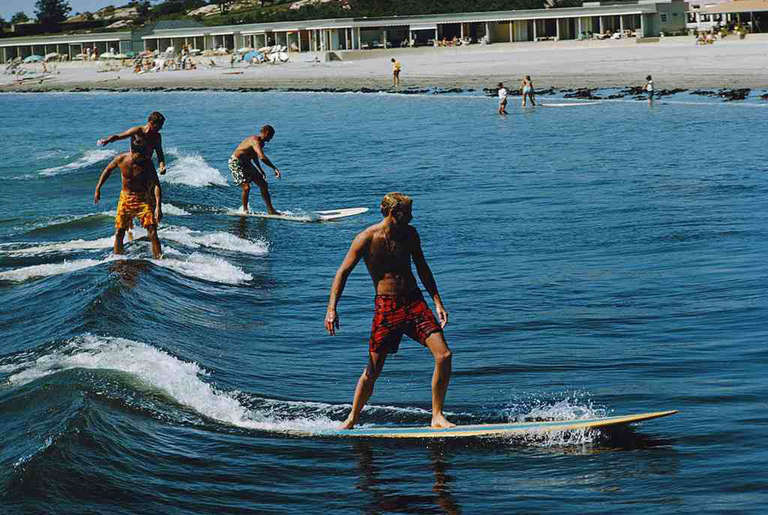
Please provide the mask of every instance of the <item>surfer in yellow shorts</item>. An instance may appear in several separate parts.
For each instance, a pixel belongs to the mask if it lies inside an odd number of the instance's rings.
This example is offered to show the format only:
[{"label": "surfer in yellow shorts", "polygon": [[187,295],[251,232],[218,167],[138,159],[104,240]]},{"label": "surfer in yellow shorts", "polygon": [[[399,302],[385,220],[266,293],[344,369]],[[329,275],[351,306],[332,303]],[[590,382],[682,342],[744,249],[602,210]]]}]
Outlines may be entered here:
[{"label": "surfer in yellow shorts", "polygon": [[[153,257],[157,259],[162,257],[161,246],[157,233],[157,225],[162,217],[162,193],[156,171],[150,160],[146,156],[145,148],[146,142],[141,136],[134,136],[131,151],[118,155],[109,163],[100,176],[94,194],[94,203],[98,203],[100,199],[100,188],[109,177],[114,169],[119,168],[122,176],[122,186],[115,219],[116,231],[114,245],[114,254],[124,254],[123,242],[126,230],[130,229],[133,218],[139,218],[143,227],[147,230],[148,236],[152,246]],[[154,196],[154,202],[150,195],[150,188]]]},{"label": "surfer in yellow shorts", "polygon": [[402,67],[400,62],[394,58],[391,59],[392,64],[393,82],[393,87],[399,87],[400,83],[400,75]]}]

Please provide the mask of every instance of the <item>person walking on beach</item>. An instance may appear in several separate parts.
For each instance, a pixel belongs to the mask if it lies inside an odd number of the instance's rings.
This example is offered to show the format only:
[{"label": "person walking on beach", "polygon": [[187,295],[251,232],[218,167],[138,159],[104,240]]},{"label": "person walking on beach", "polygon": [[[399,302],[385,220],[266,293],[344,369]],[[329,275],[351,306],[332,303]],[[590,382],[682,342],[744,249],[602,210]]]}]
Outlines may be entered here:
[{"label": "person walking on beach", "polygon": [[499,106],[498,110],[498,114],[503,115],[507,115],[506,107],[508,99],[508,90],[504,87],[503,83],[499,82],[497,86],[498,90]]},{"label": "person walking on beach", "polygon": [[649,105],[652,103],[654,95],[654,87],[653,80],[651,75],[646,76],[646,82],[643,88],[647,93],[648,95],[648,101]]},{"label": "person walking on beach", "polygon": [[146,124],[132,127],[121,133],[97,140],[97,144],[103,146],[122,139],[141,137],[145,143],[145,156],[148,161],[148,166],[152,167],[154,172],[154,165],[152,161],[152,154],[156,153],[158,160],[157,172],[161,175],[165,174],[166,170],[165,156],[162,147],[162,138],[159,131],[163,128],[165,117],[159,112],[154,111],[150,114]]},{"label": "person walking on beach", "polygon": [[228,165],[234,181],[242,187],[242,210],[248,213],[248,203],[251,181],[255,183],[259,188],[269,214],[278,215],[278,211],[273,207],[266,180],[266,175],[259,162],[263,162],[274,170],[276,178],[281,178],[281,171],[268,159],[263,150],[264,145],[272,139],[275,131],[271,125],[264,125],[261,129],[259,135],[248,136],[236,148],[229,160]]},{"label": "person walking on beach", "polygon": [[530,76],[526,75],[521,84],[522,96],[522,107],[526,107],[529,100],[532,106],[536,106],[535,97],[535,93],[533,83]]},{"label": "person walking on beach", "polygon": [[400,62],[394,58],[391,59],[392,64],[393,82],[393,87],[399,87],[400,83],[400,74],[402,66]]},{"label": "person walking on beach", "polygon": [[[94,203],[98,204],[100,197],[100,189],[115,168],[119,168],[122,176],[122,185],[115,220],[116,231],[114,241],[114,254],[124,254],[123,240],[126,232],[132,225],[133,218],[138,217],[146,230],[151,243],[153,257],[158,260],[162,257],[161,246],[157,233],[157,225],[162,218],[162,192],[155,169],[152,165],[150,159],[146,157],[146,148],[147,144],[143,137],[137,136],[133,141],[131,151],[118,155],[109,163],[100,176],[94,194]],[[155,201],[153,207],[149,195],[149,189],[153,190]]]},{"label": "person walking on beach", "polygon": [[[382,221],[365,229],[355,237],[333,280],[325,320],[325,327],[330,335],[335,335],[340,323],[336,309],[348,277],[361,258],[364,260],[375,287],[375,311],[369,345],[369,361],[357,383],[351,412],[341,426],[342,429],[352,429],[358,421],[361,411],[372,394],[375,382],[382,371],[386,357],[397,352],[403,333],[428,348],[434,357],[435,365],[432,380],[432,415],[431,426],[437,428],[454,427],[443,415],[443,406],[451,373],[451,352],[446,343],[442,330],[448,322],[448,315],[444,307],[433,275],[423,253],[418,232],[410,223],[412,219],[412,199],[401,193],[387,193],[381,202]],[[439,324],[424,299],[411,269],[412,260],[422,283],[432,298],[439,318]]]}]

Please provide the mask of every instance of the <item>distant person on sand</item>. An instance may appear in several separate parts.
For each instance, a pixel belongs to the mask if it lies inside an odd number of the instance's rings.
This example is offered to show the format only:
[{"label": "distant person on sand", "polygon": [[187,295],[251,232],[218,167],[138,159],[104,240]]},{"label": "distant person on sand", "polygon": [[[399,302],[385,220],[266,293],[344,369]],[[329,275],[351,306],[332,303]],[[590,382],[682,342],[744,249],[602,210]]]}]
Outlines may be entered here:
[{"label": "distant person on sand", "polygon": [[499,106],[498,110],[498,114],[503,115],[507,115],[506,107],[508,99],[508,90],[504,87],[503,83],[499,82],[497,86],[498,90]]},{"label": "distant person on sand", "polygon": [[536,106],[535,97],[535,93],[533,83],[530,76],[526,75],[521,84],[522,96],[522,107],[526,107],[529,100],[532,106]]},{"label": "distant person on sand", "polygon": [[399,87],[400,83],[400,74],[402,66],[400,62],[394,58],[391,59],[392,64],[393,82],[393,87]]},{"label": "distant person on sand", "polygon": [[154,169],[152,158],[153,153],[157,153],[158,163],[157,171],[161,175],[165,174],[166,170],[166,166],[164,154],[162,147],[162,138],[159,131],[163,128],[165,118],[160,112],[152,112],[149,116],[146,125],[135,126],[121,133],[97,140],[97,145],[106,145],[112,142],[128,138],[134,139],[140,136],[146,143],[144,147],[149,164]]},{"label": "distant person on sand", "polygon": [[[124,254],[123,242],[126,231],[132,227],[132,219],[137,216],[146,230],[151,243],[153,258],[158,259],[162,258],[160,241],[157,235],[157,225],[162,218],[162,193],[154,166],[146,155],[146,149],[147,143],[142,136],[137,136],[133,142],[131,151],[117,155],[103,171],[99,178],[94,195],[94,204],[98,203],[100,199],[100,189],[115,168],[119,168],[122,176],[122,187],[119,199],[115,221],[116,232],[114,242],[114,254]],[[153,206],[149,193],[150,187],[153,191],[155,201]]]},{"label": "distant person on sand", "polygon": [[653,100],[654,94],[654,87],[653,80],[651,75],[646,76],[646,82],[643,88],[647,93],[648,95],[648,100],[649,104],[651,104]]},{"label": "distant person on sand", "polygon": [[274,171],[276,178],[281,178],[281,172],[268,158],[263,151],[264,145],[272,139],[275,131],[271,125],[264,125],[261,129],[259,135],[249,136],[240,143],[233,153],[229,160],[228,165],[235,183],[242,187],[242,208],[244,212],[248,212],[248,201],[251,181],[255,183],[259,188],[269,214],[274,215],[281,214],[273,207],[266,180],[266,175],[260,164],[260,161],[271,167]]},{"label": "distant person on sand", "polygon": [[[333,280],[324,325],[331,336],[340,327],[336,308],[350,273],[362,257],[374,283],[375,293],[375,312],[369,344],[369,361],[357,383],[351,412],[342,425],[341,429],[352,429],[358,421],[361,411],[372,394],[375,382],[381,373],[387,355],[398,351],[403,333],[428,348],[436,360],[432,380],[432,427],[442,428],[455,426],[443,416],[443,405],[451,373],[451,353],[444,338],[443,329],[448,321],[448,315],[444,307],[434,278],[423,253],[418,232],[410,223],[412,219],[412,199],[401,193],[387,193],[381,203],[382,221],[367,228],[356,236]],[[424,299],[411,269],[412,259],[422,283],[433,299],[440,322],[439,324]]]}]

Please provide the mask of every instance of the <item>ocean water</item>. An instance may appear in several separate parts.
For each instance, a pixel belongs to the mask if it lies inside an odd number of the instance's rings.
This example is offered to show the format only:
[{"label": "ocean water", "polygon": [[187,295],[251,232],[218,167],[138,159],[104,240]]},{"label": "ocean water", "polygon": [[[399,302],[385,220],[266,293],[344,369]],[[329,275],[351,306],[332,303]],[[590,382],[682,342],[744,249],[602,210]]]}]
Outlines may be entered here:
[{"label": "ocean water", "polygon": [[[768,190],[764,153],[766,108],[756,99],[732,104],[679,94],[652,105],[630,100],[571,107],[520,110],[515,100],[506,119],[495,115],[495,100],[473,95],[424,95],[194,92],[0,95],[2,156],[0,163],[0,510],[4,513],[497,513],[502,512],[611,513],[757,512],[768,503],[768,457],[767,310]],[[395,189],[414,196],[414,219],[451,319],[445,335],[454,353],[454,372],[445,406],[452,421],[476,423],[546,418],[563,419],[674,409],[680,414],[623,430],[451,441],[356,441],[289,436],[285,430],[333,428],[348,412],[355,383],[365,364],[374,290],[362,264],[352,275],[339,307],[341,331],[327,337],[322,324],[332,276],[356,232],[377,221],[380,196]],[[110,254],[119,177],[109,179],[98,206],[91,199],[103,165],[127,144],[95,147],[97,138],[142,122],[153,109],[168,117],[163,136],[170,170],[163,179],[165,215],[160,232],[166,259],[154,261],[140,229],[121,259]],[[239,206],[239,190],[232,185],[225,163],[235,145],[265,122],[278,129],[266,152],[284,172],[282,180],[269,179],[275,206],[293,212],[360,206],[372,208],[367,214],[333,223],[300,223],[227,215]],[[428,424],[432,357],[416,343],[408,342],[389,360],[361,422],[367,425]]]}]

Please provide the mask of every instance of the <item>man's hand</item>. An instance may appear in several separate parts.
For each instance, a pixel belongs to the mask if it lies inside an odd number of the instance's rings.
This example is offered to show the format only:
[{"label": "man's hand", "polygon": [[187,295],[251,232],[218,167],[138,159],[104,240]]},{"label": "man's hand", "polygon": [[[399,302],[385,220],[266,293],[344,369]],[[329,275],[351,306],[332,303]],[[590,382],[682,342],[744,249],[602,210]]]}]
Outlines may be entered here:
[{"label": "man's hand", "polygon": [[100,146],[104,146],[108,143],[107,139],[103,138],[101,138],[97,140],[97,145]]},{"label": "man's hand", "polygon": [[161,207],[159,204],[155,207],[155,211],[154,213],[156,222],[159,223],[161,220],[163,216],[162,209],[161,211]]},{"label": "man's hand", "polygon": [[97,188],[94,193],[94,204],[98,204],[98,203],[100,199],[100,192]]},{"label": "man's hand", "polygon": [[335,310],[331,309],[328,309],[325,320],[325,326],[328,332],[332,336],[336,334],[336,329],[340,328],[339,318]]},{"label": "man's hand", "polygon": [[281,178],[281,173],[279,169],[275,168],[274,171],[276,179],[277,178]]},{"label": "man's hand", "polygon": [[166,172],[166,166],[164,162],[163,163],[159,163],[158,169],[157,170],[160,175],[164,175]]},{"label": "man's hand", "polygon": [[448,321],[448,314],[443,305],[441,304],[437,304],[436,309],[441,328],[443,328],[447,325]]}]

